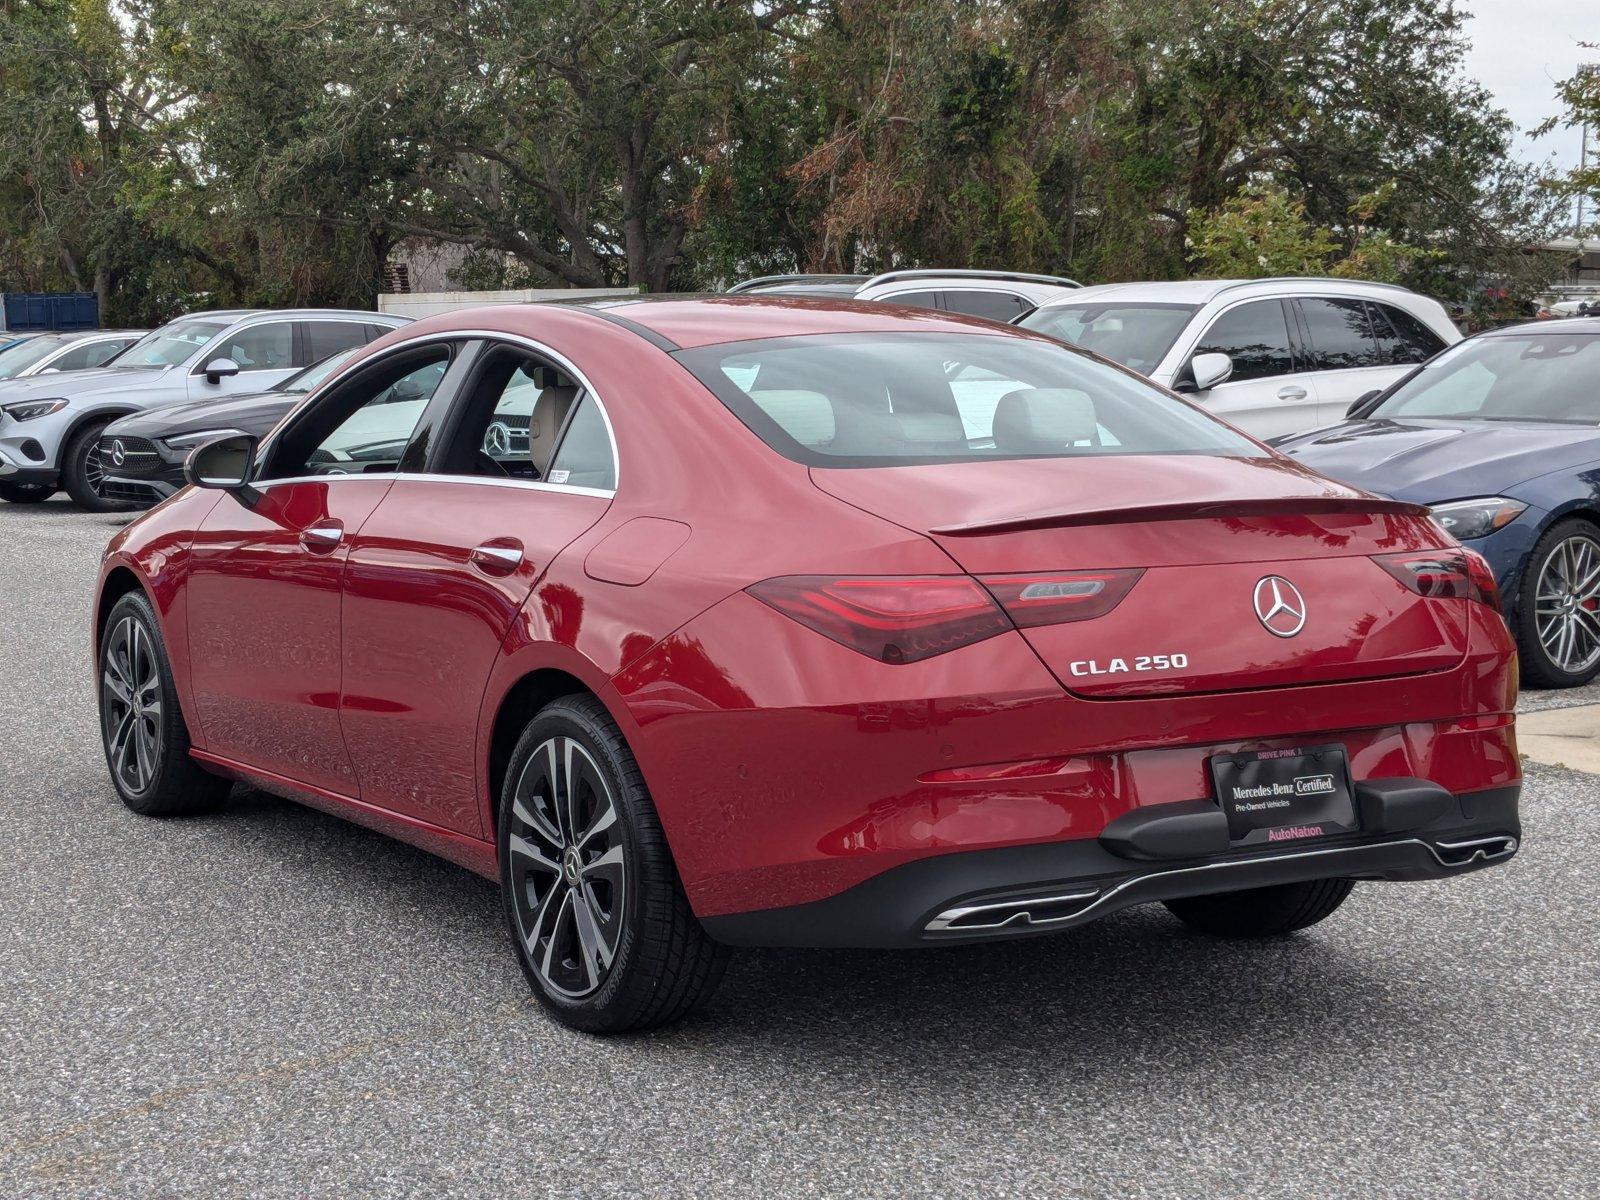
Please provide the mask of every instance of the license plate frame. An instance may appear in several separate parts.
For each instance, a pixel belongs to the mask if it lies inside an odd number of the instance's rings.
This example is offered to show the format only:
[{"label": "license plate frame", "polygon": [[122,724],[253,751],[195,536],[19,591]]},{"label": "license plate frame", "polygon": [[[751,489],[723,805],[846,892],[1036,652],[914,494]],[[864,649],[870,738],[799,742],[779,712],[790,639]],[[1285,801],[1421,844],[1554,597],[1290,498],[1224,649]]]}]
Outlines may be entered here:
[{"label": "license plate frame", "polygon": [[1349,774],[1347,749],[1342,743],[1215,755],[1208,762],[1214,796],[1228,819],[1230,843],[1238,847],[1316,840],[1360,831],[1359,815]]}]

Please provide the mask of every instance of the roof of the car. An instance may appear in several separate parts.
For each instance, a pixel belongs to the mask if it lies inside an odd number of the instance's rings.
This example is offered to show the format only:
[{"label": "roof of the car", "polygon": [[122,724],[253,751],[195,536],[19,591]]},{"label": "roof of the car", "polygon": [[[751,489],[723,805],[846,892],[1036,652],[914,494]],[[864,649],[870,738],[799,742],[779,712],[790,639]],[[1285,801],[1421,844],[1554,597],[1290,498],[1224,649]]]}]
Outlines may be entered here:
[{"label": "roof of the car", "polygon": [[1334,292],[1365,296],[1415,294],[1396,285],[1327,277],[1272,277],[1257,279],[1201,279],[1166,281],[1140,281],[1091,285],[1063,295],[1058,299],[1050,301],[1050,306],[1087,303],[1115,296],[1121,300],[1161,303],[1203,305],[1224,296],[1274,295],[1308,290]]},{"label": "roof of the car", "polygon": [[1600,317],[1568,317],[1529,321],[1495,328],[1482,332],[1479,337],[1489,337],[1530,333],[1557,334],[1600,335]]},{"label": "roof of the car", "polygon": [[388,314],[365,310],[355,310],[324,308],[291,308],[287,309],[226,309],[194,311],[175,318],[174,322],[194,319],[221,320],[235,322],[258,317],[286,317],[298,319],[316,317],[337,317],[361,319],[382,323],[406,324],[410,318],[395,314]]},{"label": "roof of the car", "polygon": [[579,309],[628,328],[664,350],[690,349],[707,345],[772,338],[828,334],[902,332],[986,334],[1004,337],[1034,338],[1040,335],[974,317],[871,301],[763,294],[657,295],[583,298],[462,310],[420,321],[414,333],[421,335],[473,328],[498,329],[538,337],[540,310],[550,307]]},{"label": "roof of the car", "polygon": [[125,336],[142,336],[147,330],[127,329],[103,329],[67,331],[51,335],[64,341],[73,341],[94,338]]}]

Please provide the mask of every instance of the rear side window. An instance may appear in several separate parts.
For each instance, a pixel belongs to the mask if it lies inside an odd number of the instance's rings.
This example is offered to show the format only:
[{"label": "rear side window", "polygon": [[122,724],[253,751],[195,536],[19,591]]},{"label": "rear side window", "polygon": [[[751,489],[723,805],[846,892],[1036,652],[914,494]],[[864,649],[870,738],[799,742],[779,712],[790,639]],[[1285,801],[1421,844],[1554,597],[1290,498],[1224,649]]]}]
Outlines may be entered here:
[{"label": "rear side window", "polygon": [[1445,342],[1424,323],[1409,313],[1392,305],[1369,304],[1383,362],[1398,364],[1420,363],[1430,358],[1445,346]]},{"label": "rear side window", "polygon": [[952,290],[944,292],[945,308],[950,311],[980,317],[1002,323],[1009,323],[1022,314],[1029,311],[1034,306],[1025,298],[1012,292],[980,290]]},{"label": "rear side window", "polygon": [[1299,301],[1310,335],[1313,369],[1325,370],[1358,368],[1379,365],[1382,361],[1364,303],[1356,300],[1307,299]]},{"label": "rear side window", "polygon": [[373,327],[362,322],[348,321],[311,321],[304,323],[306,344],[305,365],[318,362],[340,351],[363,345],[371,339],[370,331]]},{"label": "rear side window", "polygon": [[1129,373],[1050,341],[1006,336],[896,333],[788,337],[683,350],[675,356],[765,443],[788,458],[814,466],[855,467],[1116,454],[1200,454],[1257,457],[1266,453],[1242,435]]},{"label": "rear side window", "polygon": [[1295,367],[1283,305],[1278,299],[1246,303],[1227,311],[1212,324],[1195,348],[1193,354],[1214,353],[1228,354],[1234,364],[1230,382],[1290,374]]},{"label": "rear side window", "polygon": [[616,487],[616,470],[610,437],[604,417],[595,401],[590,396],[583,396],[571,416],[551,462],[548,477],[550,483],[610,490]]}]

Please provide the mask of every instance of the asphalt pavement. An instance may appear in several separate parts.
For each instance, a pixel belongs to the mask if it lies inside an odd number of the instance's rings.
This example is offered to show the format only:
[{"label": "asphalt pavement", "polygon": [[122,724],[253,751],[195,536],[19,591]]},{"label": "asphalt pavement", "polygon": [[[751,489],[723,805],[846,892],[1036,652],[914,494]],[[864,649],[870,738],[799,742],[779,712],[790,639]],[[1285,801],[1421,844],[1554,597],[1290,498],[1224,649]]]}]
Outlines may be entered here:
[{"label": "asphalt pavement", "polygon": [[1325,924],[1288,940],[1247,946],[1204,939],[1156,909],[1137,909],[1058,937],[995,946],[898,953],[750,952],[737,957],[715,1002],[691,1024],[647,1036],[598,1042],[543,1019],[506,948],[494,889],[468,873],[338,820],[242,789],[218,814],[167,823],[134,817],[114,799],[98,747],[89,674],[88,601],[98,553],[120,519],[79,514],[58,502],[0,508],[0,915],[0,1197],[226,1197],[507,1196],[1596,1197],[1600,1178],[1600,776],[1530,763],[1524,806],[1527,846],[1508,867],[1444,883],[1365,885]]}]

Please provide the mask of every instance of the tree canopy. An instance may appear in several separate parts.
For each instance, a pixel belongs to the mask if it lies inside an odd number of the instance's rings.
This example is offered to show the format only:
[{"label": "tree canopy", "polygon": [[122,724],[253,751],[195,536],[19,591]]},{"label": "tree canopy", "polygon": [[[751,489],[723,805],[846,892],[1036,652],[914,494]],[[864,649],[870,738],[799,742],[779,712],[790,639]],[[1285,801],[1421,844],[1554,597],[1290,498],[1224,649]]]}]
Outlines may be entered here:
[{"label": "tree canopy", "polygon": [[1527,246],[1545,237],[1558,195],[1511,155],[1511,125],[1464,70],[1461,15],[1447,0],[470,0],[0,0],[0,287],[96,289],[111,320],[155,321],[197,302],[370,304],[393,246],[406,237],[456,244],[470,251],[462,280],[479,286],[635,284],[652,290],[704,287],[751,272],[929,265],[1047,270],[1091,281],[1312,268],[1399,279],[1443,295],[1464,295],[1487,281],[1533,283]]}]

